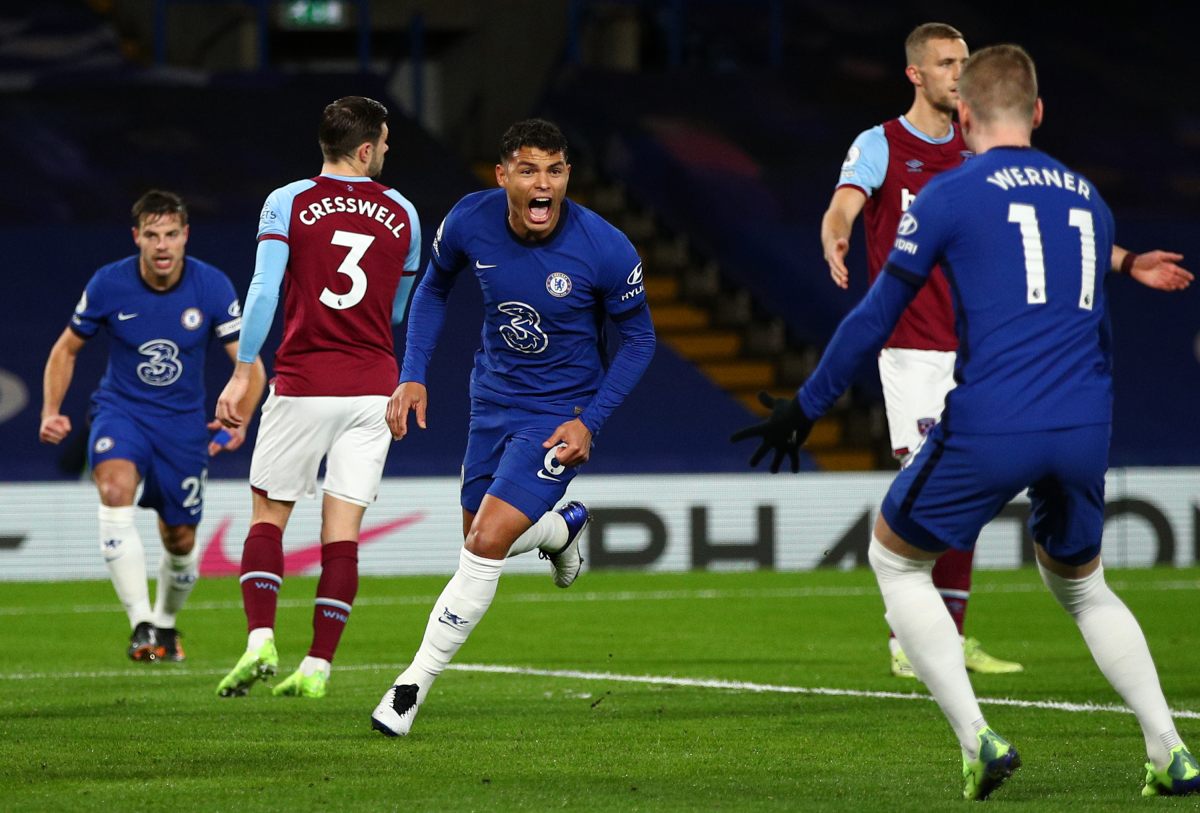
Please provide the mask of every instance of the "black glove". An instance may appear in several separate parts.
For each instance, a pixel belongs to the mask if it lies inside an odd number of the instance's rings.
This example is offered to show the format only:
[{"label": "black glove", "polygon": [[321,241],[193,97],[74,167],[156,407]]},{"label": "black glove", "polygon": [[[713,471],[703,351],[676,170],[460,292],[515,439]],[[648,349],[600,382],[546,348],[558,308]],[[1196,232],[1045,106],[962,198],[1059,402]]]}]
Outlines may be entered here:
[{"label": "black glove", "polygon": [[789,456],[793,474],[799,471],[798,452],[810,433],[814,423],[804,413],[796,397],[787,399],[771,397],[766,391],[758,393],[760,402],[772,411],[766,421],[739,430],[730,437],[731,443],[754,437],[762,437],[762,442],[748,462],[754,468],[772,448],[775,453],[770,469],[773,474],[778,472],[785,454]]}]

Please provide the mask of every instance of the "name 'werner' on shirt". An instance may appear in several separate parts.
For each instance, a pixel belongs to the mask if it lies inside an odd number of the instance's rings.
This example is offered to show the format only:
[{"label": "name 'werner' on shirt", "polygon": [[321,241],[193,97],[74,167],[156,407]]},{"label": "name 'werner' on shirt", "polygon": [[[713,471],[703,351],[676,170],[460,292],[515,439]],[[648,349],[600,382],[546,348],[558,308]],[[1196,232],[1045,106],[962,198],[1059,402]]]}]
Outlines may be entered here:
[{"label": "name 'werner' on shirt", "polygon": [[332,198],[326,197],[309,205],[300,211],[298,217],[302,224],[311,226],[326,215],[341,212],[361,215],[373,219],[382,224],[398,239],[406,224],[405,222],[396,223],[397,214],[378,202],[362,200],[352,197],[337,196]]},{"label": "name 'werner' on shirt", "polygon": [[1019,187],[1042,186],[1051,186],[1076,192],[1084,198],[1090,200],[1091,189],[1087,182],[1071,173],[1049,168],[1019,167],[1011,167],[991,173],[986,180],[1006,191]]}]

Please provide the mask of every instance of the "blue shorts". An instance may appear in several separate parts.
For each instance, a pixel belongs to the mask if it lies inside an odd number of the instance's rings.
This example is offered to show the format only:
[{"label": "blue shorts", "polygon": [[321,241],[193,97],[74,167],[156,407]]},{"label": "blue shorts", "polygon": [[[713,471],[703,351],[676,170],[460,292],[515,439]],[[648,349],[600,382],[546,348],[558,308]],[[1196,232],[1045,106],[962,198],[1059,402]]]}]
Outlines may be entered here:
[{"label": "blue shorts", "polygon": [[535,522],[562,499],[569,484],[580,469],[560,466],[554,456],[556,449],[544,449],[542,444],[569,416],[531,412],[472,398],[469,435],[463,466],[460,503],[466,511],[477,512],[485,494],[489,494],[513,506]]},{"label": "blue shorts", "polygon": [[201,520],[207,473],[209,435],[204,415],[199,413],[138,419],[128,413],[102,405],[93,407],[89,439],[88,462],[92,469],[106,460],[121,459],[134,462],[144,486],[138,505],[155,510],[167,525],[197,525]]},{"label": "blue shorts", "polygon": [[895,478],[882,504],[882,515],[899,537],[916,547],[935,553],[947,549],[972,550],[982,527],[1025,487],[1031,502],[1030,528],[1034,540],[1055,560],[1071,566],[1084,564],[1100,554],[1105,512],[1104,496],[1111,426],[1104,424],[1034,432],[986,435],[945,432],[941,422],[933,429],[912,463]]}]

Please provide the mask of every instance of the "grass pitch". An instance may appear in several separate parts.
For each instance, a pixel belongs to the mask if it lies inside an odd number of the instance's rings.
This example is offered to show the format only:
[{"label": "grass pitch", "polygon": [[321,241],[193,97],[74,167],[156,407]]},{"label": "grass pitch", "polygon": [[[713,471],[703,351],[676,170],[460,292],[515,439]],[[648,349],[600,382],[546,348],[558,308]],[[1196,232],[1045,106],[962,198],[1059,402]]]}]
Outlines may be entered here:
[{"label": "grass pitch", "polygon": [[[881,601],[868,572],[657,574],[586,572],[571,590],[556,590],[547,577],[505,576],[488,616],[434,688],[409,737],[388,740],[369,729],[369,713],[418,645],[431,604],[447,578],[364,578],[325,699],[273,698],[261,684],[247,698],[217,699],[214,686],[244,648],[244,622],[236,579],[201,582],[179,621],[189,658],[185,664],[133,664],[124,657],[128,628],[108,583],[4,584],[0,595],[0,809],[17,810],[646,810],[961,810],[958,747],[947,725],[920,685],[889,676]],[[1198,799],[1139,799],[1144,744],[1133,716],[1107,707],[1121,703],[1096,669],[1071,619],[1053,602],[1033,570],[977,573],[967,627],[993,654],[1025,663],[1024,674],[973,678],[989,722],[1019,747],[1026,766],[988,802],[1031,810],[1196,809]],[[1200,634],[1195,623],[1200,569],[1109,571],[1109,581],[1142,621],[1182,737],[1200,746]],[[293,670],[308,648],[314,578],[288,578],[284,584],[277,632],[283,676]]]}]

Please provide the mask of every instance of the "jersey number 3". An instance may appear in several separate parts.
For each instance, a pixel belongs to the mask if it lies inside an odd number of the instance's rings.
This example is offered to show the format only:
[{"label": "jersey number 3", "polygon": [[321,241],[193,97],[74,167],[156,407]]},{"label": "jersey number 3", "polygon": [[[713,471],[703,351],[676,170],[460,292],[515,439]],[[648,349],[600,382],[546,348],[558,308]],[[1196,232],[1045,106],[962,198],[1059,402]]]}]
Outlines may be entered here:
[{"label": "jersey number 3", "polygon": [[[1013,203],[1009,205],[1008,222],[1019,224],[1023,245],[1026,275],[1028,304],[1044,304],[1046,300],[1046,281],[1043,245],[1035,207],[1028,204]],[[1090,311],[1093,307],[1097,256],[1093,215],[1089,210],[1073,208],[1069,210],[1069,225],[1080,231],[1081,283],[1078,307]]]},{"label": "jersey number 3", "polygon": [[341,310],[353,307],[361,302],[365,295],[367,287],[367,276],[359,263],[374,240],[374,236],[338,230],[332,234],[331,244],[349,248],[347,255],[337,269],[337,273],[345,275],[350,278],[351,284],[350,290],[341,294],[333,292],[327,287],[323,289],[319,299],[321,303],[332,309]]}]

